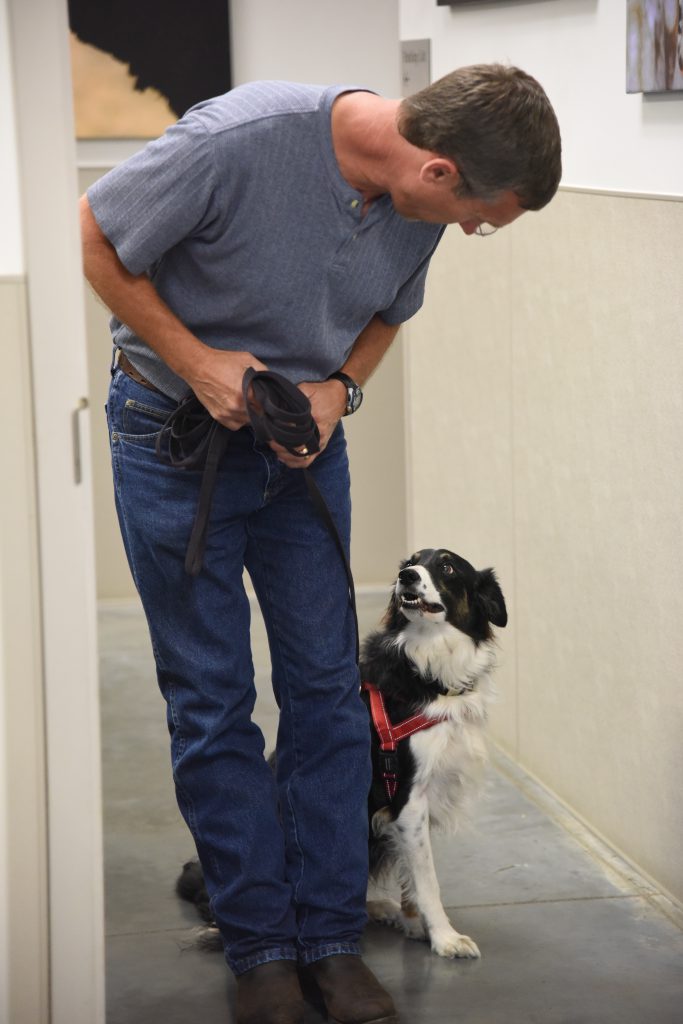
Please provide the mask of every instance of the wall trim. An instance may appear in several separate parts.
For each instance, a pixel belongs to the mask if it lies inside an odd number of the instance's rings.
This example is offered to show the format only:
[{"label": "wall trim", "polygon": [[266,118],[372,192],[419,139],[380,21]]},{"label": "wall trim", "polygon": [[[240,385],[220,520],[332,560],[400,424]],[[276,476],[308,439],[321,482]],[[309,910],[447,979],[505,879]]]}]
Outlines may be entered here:
[{"label": "wall trim", "polygon": [[126,139],[76,139],[76,164],[78,170],[98,169],[96,170],[110,169],[126,160],[145,147],[154,137],[148,138]]},{"label": "wall trim", "polygon": [[599,861],[604,871],[619,888],[633,891],[635,895],[646,900],[679,928],[683,930],[683,904],[671,893],[632,859],[615,845],[591,823],[540,779],[525,765],[514,757],[497,742],[493,741],[491,750],[493,767],[510,781],[548,817],[579,843],[593,858]]},{"label": "wall trim", "polygon": [[649,192],[643,192],[613,189],[593,188],[589,187],[565,185],[560,185],[559,191],[600,196],[611,196],[619,198],[625,198],[655,200],[673,202],[683,202],[683,195]]}]

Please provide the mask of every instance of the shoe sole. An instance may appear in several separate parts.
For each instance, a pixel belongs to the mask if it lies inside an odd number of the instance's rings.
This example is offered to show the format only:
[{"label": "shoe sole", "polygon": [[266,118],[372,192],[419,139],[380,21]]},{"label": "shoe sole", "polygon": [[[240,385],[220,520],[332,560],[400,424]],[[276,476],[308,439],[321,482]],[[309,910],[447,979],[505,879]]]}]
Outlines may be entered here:
[{"label": "shoe sole", "polygon": [[[363,1024],[399,1024],[399,1018],[395,1015],[391,1015],[389,1016],[384,1016],[381,1018],[376,1018],[363,1022]],[[328,1017],[329,1024],[345,1024],[345,1022],[340,1021],[336,1018]]]}]

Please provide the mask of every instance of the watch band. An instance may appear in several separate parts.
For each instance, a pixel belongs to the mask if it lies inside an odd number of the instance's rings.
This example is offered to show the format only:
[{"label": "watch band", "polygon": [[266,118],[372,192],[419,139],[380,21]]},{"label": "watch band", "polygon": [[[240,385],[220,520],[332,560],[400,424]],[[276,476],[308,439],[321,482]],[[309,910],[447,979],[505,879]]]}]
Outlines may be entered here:
[{"label": "watch band", "polygon": [[357,411],[361,404],[363,399],[363,392],[360,386],[350,377],[341,371],[337,371],[329,375],[328,380],[338,379],[346,388],[347,392],[347,400],[344,415],[350,415]]}]

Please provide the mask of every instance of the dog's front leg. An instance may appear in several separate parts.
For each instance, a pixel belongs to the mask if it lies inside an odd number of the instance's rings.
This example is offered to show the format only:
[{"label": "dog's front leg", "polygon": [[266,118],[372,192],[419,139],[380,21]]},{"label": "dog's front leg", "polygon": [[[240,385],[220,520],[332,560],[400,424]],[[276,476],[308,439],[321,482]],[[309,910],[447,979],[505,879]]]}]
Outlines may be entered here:
[{"label": "dog's front leg", "polygon": [[430,841],[428,803],[426,797],[413,795],[401,813],[396,823],[397,844],[409,891],[404,892],[404,903],[413,902],[417,908],[434,952],[441,956],[451,958],[478,958],[480,953],[476,943],[470,938],[457,932],[452,926],[442,905]]}]

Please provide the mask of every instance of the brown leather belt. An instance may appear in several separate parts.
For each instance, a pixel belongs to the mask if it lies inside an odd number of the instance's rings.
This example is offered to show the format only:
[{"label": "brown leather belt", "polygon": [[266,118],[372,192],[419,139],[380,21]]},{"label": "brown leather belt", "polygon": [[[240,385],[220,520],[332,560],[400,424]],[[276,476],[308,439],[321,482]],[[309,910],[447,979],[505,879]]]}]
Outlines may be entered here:
[{"label": "brown leather belt", "polygon": [[122,349],[118,349],[118,354],[116,364],[127,376],[148,389],[157,393],[161,393],[160,390],[135,369],[125,354]]}]

